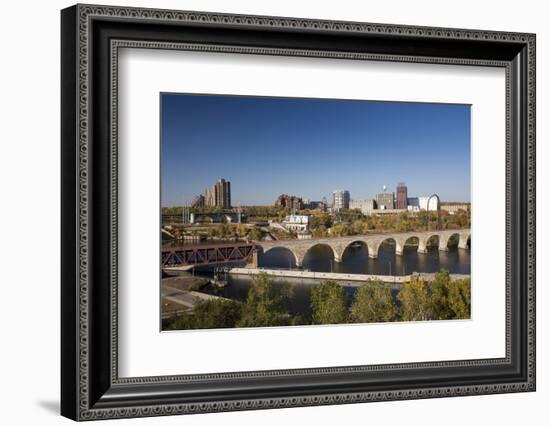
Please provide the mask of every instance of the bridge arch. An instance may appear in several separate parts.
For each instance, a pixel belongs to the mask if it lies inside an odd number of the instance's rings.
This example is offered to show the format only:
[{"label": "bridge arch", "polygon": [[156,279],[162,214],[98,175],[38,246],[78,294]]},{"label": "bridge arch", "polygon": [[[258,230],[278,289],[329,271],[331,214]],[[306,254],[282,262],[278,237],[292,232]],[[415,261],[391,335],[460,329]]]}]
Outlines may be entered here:
[{"label": "bridge arch", "polygon": [[459,241],[458,248],[463,249],[470,249],[471,241],[471,233],[469,232],[459,232]]},{"label": "bridge arch", "polygon": [[400,245],[399,238],[392,236],[387,236],[389,237],[384,237],[374,240],[368,242],[369,256],[371,258],[377,258],[378,256],[379,250],[382,245],[387,242],[392,242],[395,246],[396,254],[398,250],[402,253],[402,246]]},{"label": "bridge arch", "polygon": [[322,246],[323,247],[328,247],[333,257],[334,261],[340,262],[342,258],[343,253],[340,252],[336,247],[331,244],[327,242],[317,242],[319,243],[314,243],[310,245],[306,248],[300,254],[299,264],[297,261],[297,266],[301,267],[307,255],[313,248]]},{"label": "bridge arch", "polygon": [[450,233],[446,235],[441,237],[440,241],[440,245],[439,249],[443,251],[447,251],[450,247],[455,245],[455,240],[456,242],[456,246],[458,246],[460,239],[460,233],[458,232],[450,232]]},{"label": "bridge arch", "polygon": [[277,251],[282,252],[289,253],[293,259],[294,264],[284,264],[284,262],[276,266],[281,268],[294,267],[300,267],[302,263],[302,259],[299,252],[294,249],[293,248],[281,245],[279,246],[271,246],[264,249],[261,245],[258,245],[257,248],[262,255],[269,255],[268,253],[274,256]]},{"label": "bridge arch", "polygon": [[425,235],[421,237],[419,237],[418,253],[427,253],[429,244],[434,238],[435,240],[436,238],[438,247],[439,247],[442,240],[440,233],[436,232],[434,232]]},{"label": "bridge arch", "polygon": [[340,258],[342,261],[344,256],[348,250],[352,245],[359,244],[365,248],[367,249],[367,253],[370,253],[370,250],[367,241],[363,240],[365,239],[358,239],[354,240],[347,243],[341,247],[341,254]]},{"label": "bridge arch", "polygon": [[416,246],[416,250],[418,250],[420,238],[418,236],[414,235],[410,235],[405,237],[399,238],[399,242],[397,247],[396,245],[396,254],[401,255],[402,255],[407,245],[412,245]]}]

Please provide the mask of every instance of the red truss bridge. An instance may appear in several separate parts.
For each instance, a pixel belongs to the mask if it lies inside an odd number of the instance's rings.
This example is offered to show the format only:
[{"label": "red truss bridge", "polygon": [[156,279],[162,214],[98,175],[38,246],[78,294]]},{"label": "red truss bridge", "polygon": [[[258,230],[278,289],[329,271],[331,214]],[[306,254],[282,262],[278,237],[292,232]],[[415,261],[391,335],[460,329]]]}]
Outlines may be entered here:
[{"label": "red truss bridge", "polygon": [[250,261],[255,251],[255,243],[233,242],[235,243],[224,243],[197,245],[193,245],[174,247],[163,247],[161,261],[163,268],[167,268],[208,265],[228,263],[242,261]]}]

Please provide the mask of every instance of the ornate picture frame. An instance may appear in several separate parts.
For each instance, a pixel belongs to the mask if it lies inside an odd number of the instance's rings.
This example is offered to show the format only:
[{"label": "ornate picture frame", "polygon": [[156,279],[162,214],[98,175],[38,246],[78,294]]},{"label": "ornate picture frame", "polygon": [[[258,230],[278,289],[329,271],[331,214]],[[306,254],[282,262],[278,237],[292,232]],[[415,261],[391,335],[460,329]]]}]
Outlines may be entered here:
[{"label": "ornate picture frame", "polygon": [[[61,12],[62,86],[62,183],[61,382],[61,414],[75,420],[88,420],[331,404],[535,391],[535,34],[347,22],[86,5],[76,5]],[[117,269],[118,249],[117,120],[118,50],[126,47],[151,49],[204,51],[262,55],[500,67],[506,71],[506,354],[504,358],[373,365],[331,366],[317,368],[145,377],[118,377]]]}]

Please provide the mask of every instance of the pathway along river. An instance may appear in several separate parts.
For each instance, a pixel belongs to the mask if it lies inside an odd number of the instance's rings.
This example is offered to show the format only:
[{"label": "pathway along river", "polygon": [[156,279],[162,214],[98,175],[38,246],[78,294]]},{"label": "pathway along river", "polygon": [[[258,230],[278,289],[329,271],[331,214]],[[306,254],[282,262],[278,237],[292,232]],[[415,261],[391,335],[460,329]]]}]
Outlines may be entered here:
[{"label": "pathway along river", "polygon": [[[470,250],[466,250],[450,247],[448,251],[440,251],[435,247],[430,248],[426,254],[418,254],[415,246],[405,247],[402,257],[395,255],[395,246],[388,244],[381,246],[377,259],[371,259],[365,246],[349,247],[344,254],[342,262],[334,262],[331,248],[321,245],[313,247],[307,254],[304,260],[302,269],[318,272],[331,272],[388,275],[406,275],[416,272],[434,273],[444,268],[451,273],[464,274],[470,274]],[[310,314],[310,294],[312,286],[318,284],[319,280],[284,278],[274,278],[274,282],[286,282],[290,284],[292,289],[292,296],[288,308],[290,312],[306,315]],[[240,276],[227,274],[228,285],[223,288],[207,287],[203,291],[236,300],[245,301],[253,279],[249,276]],[[283,248],[275,248],[259,256],[259,267],[269,268],[296,269],[295,261],[291,252]],[[351,304],[356,288],[346,286],[346,291],[348,295],[348,304]]]}]

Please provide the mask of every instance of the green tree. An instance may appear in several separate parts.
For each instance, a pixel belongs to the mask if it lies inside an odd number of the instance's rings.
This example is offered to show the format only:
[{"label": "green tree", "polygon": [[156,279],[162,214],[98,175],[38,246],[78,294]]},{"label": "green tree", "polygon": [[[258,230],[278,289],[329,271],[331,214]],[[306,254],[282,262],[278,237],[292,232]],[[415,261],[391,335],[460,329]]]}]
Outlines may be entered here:
[{"label": "green tree", "polygon": [[335,237],[354,235],[350,226],[346,224],[335,224],[331,229],[331,235]]},{"label": "green tree", "polygon": [[449,304],[449,287],[451,283],[450,275],[448,271],[442,269],[441,271],[435,274],[434,280],[429,283],[430,293],[430,319],[436,319],[440,320],[451,319],[455,317],[455,315]]},{"label": "green tree", "polygon": [[413,224],[410,217],[406,212],[399,214],[398,219],[398,221],[396,227],[398,232],[408,232],[413,230]]},{"label": "green tree", "polygon": [[322,281],[319,285],[312,288],[311,295],[312,320],[314,324],[331,324],[346,323],[348,319],[348,309],[346,305],[346,295],[344,289],[334,281]]},{"label": "green tree", "polygon": [[428,283],[421,279],[415,277],[409,282],[402,285],[397,297],[397,298],[400,303],[400,318],[404,321],[410,321],[427,320],[431,319],[432,311],[430,289]]},{"label": "green tree", "polygon": [[262,236],[262,232],[258,227],[254,227],[249,231],[248,238],[251,240],[257,241],[261,240]]},{"label": "green tree", "polygon": [[469,277],[465,279],[455,280],[449,283],[448,296],[449,305],[456,319],[469,319],[471,316],[471,282]]},{"label": "green tree", "polygon": [[238,238],[244,238],[248,234],[249,230],[247,226],[243,224],[237,224],[235,227],[235,232]]},{"label": "green tree", "polygon": [[470,278],[459,280],[451,280],[449,272],[445,270],[441,270],[440,272],[436,273],[434,279],[429,283],[417,278],[413,279],[410,283],[403,284],[402,288],[397,297],[401,305],[400,309],[401,317],[404,321],[431,320],[465,319],[470,318],[471,300]]},{"label": "green tree", "polygon": [[211,238],[219,238],[221,235],[220,229],[216,226],[215,226],[208,228],[208,237]]},{"label": "green tree", "polygon": [[397,308],[394,303],[391,292],[391,287],[379,281],[371,281],[358,288],[355,297],[354,301],[351,307],[351,321],[358,323],[381,322],[387,322],[395,320],[397,312]]},{"label": "green tree", "polygon": [[213,299],[209,300],[202,300],[197,302],[191,314],[180,316],[170,324],[169,329],[173,330],[192,329],[227,328],[231,328],[235,327],[240,317],[240,304],[234,301],[222,299]]},{"label": "green tree", "polygon": [[252,286],[249,290],[247,299],[242,308],[242,314],[237,326],[242,327],[251,327],[274,326],[288,325],[291,320],[286,308],[290,295],[290,286],[287,284],[275,284],[265,273],[261,273],[254,276]]},{"label": "green tree", "polygon": [[227,223],[222,223],[218,228],[220,233],[223,238],[227,238],[228,237],[232,234],[232,230],[230,225]]},{"label": "green tree", "polygon": [[312,237],[317,238],[324,238],[328,236],[328,233],[326,228],[324,225],[320,225],[312,230]]},{"label": "green tree", "polygon": [[419,210],[417,217],[418,223],[417,230],[419,230],[423,229],[428,230],[428,227],[429,215],[427,211],[421,210],[420,212]]},{"label": "green tree", "polygon": [[332,216],[326,213],[322,213],[322,214],[315,215],[310,218],[310,227],[313,229],[317,228],[322,226],[326,228],[330,228],[333,224],[333,220]]}]

